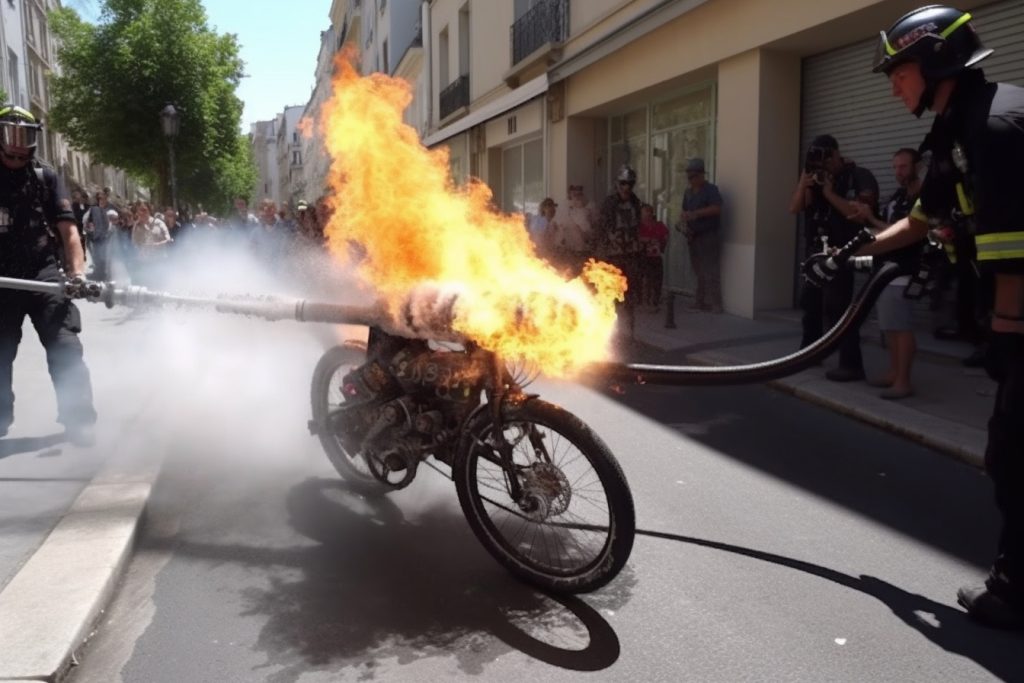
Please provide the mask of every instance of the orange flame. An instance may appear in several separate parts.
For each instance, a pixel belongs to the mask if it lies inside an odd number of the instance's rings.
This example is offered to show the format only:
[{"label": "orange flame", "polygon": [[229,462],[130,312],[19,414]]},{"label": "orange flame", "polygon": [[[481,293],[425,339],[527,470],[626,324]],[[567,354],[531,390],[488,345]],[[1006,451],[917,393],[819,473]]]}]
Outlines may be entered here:
[{"label": "orange flame", "polygon": [[325,231],[332,254],[347,260],[352,242],[359,244],[364,257],[357,264],[358,272],[382,297],[395,315],[408,292],[429,281],[461,292],[452,324],[456,332],[505,357],[527,360],[549,375],[567,376],[582,365],[604,358],[615,324],[615,301],[621,301],[627,284],[621,272],[608,264],[589,261],[580,277],[568,280],[537,255],[519,214],[503,215],[491,209],[491,192],[483,183],[472,181],[460,189],[450,179],[447,150],[425,150],[415,130],[402,122],[402,112],[412,100],[408,83],[379,73],[360,78],[345,54],[338,57],[332,97],[324,106],[320,123],[332,161],[329,177],[332,194],[327,200],[333,212]]}]

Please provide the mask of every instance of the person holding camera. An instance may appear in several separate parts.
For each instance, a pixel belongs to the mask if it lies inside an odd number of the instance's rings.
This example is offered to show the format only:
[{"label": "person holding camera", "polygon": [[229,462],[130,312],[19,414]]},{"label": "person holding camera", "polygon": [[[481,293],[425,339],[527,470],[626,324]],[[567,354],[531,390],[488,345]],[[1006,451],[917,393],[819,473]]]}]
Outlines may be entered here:
[{"label": "person holding camera", "polygon": [[[842,157],[836,139],[830,135],[820,135],[812,140],[805,158],[805,169],[798,182],[790,203],[790,213],[805,215],[805,258],[820,251],[841,246],[854,237],[866,221],[858,216],[857,202],[866,205],[876,214],[879,191],[877,181],[871,172]],[[843,270],[829,286],[823,289],[806,283],[801,287],[800,306],[803,312],[801,349],[808,346],[819,338],[840,319],[852,300],[854,289],[853,271]],[[858,329],[851,329],[839,343],[839,366],[826,372],[826,379],[839,382],[863,380],[865,376]]]}]

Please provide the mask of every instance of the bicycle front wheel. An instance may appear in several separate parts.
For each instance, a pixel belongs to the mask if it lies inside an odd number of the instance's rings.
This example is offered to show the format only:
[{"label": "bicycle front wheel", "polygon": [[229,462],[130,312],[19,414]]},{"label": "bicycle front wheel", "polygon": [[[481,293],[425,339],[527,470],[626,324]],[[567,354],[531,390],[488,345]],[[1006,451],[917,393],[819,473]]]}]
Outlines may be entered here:
[{"label": "bicycle front wheel", "polygon": [[[497,434],[489,413],[483,410],[467,428],[453,470],[459,501],[471,528],[488,551],[512,573],[547,590],[575,593],[586,592],[603,586],[619,573],[629,557],[635,536],[635,516],[633,500],[622,470],[603,441],[576,416],[548,402],[532,399],[505,411],[502,435]],[[512,473],[507,468],[497,448],[504,442],[512,448]],[[509,482],[513,471],[522,492],[518,500],[513,498]]]}]

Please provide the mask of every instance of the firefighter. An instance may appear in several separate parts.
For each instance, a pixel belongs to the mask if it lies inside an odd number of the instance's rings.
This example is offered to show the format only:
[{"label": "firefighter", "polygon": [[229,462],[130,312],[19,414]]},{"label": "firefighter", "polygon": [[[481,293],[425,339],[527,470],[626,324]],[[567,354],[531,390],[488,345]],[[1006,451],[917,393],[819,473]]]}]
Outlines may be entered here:
[{"label": "firefighter", "polygon": [[[875,242],[861,250],[862,254],[881,254],[923,239],[931,224],[951,224],[960,234],[972,236],[977,248],[977,267],[994,275],[995,295],[991,323],[991,342],[984,367],[999,386],[989,427],[984,466],[993,483],[1002,526],[995,560],[984,586],[960,588],[957,599],[971,617],[986,625],[1004,628],[1024,628],[1024,190],[1024,89],[1007,84],[988,82],[977,65],[993,51],[984,47],[970,22],[970,14],[947,6],[929,5],[906,14],[881,35],[878,57],[873,70],[889,77],[893,93],[918,118],[927,109],[935,113],[932,129],[921,148],[931,158],[919,198],[909,216],[882,231]],[[830,279],[834,271],[812,268],[805,272],[825,273],[821,280]]]},{"label": "firefighter", "polygon": [[[84,254],[70,200],[65,189],[52,169],[41,166],[34,157],[42,125],[31,112],[8,103],[0,108],[0,276],[55,282],[66,281],[60,267],[62,259],[69,287],[80,286],[84,272]],[[89,374],[78,335],[81,329],[80,313],[68,298],[52,294],[5,290],[0,293],[0,437],[5,436],[14,418],[14,395],[12,389],[12,371],[25,317],[29,317],[46,351],[47,363],[57,397],[58,419],[66,428],[69,441],[78,446],[91,446],[94,441],[93,426],[96,420]]]}]

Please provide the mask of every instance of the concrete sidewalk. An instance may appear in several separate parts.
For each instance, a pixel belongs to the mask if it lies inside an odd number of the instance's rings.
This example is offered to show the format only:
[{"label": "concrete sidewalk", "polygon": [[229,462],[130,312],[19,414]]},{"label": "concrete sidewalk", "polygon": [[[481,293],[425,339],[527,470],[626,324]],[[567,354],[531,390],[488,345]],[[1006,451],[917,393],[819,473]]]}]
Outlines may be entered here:
[{"label": "concrete sidewalk", "polygon": [[27,319],[14,369],[15,422],[8,436],[0,441],[0,600],[0,680],[59,680],[73,663],[75,650],[88,636],[97,617],[105,605],[128,557],[162,456],[147,444],[148,435],[136,426],[160,408],[159,387],[155,384],[125,400],[124,387],[140,369],[125,360],[125,348],[142,343],[152,333],[144,324],[122,325],[123,316],[96,305],[81,304],[85,353],[94,381],[94,400],[102,419],[97,426],[97,445],[78,449],[67,443],[61,426],[55,423],[55,401],[43,349]]},{"label": "concrete sidewalk", "polygon": [[[837,383],[824,379],[825,369],[836,366],[834,356],[821,366],[770,383],[771,386],[903,436],[979,467],[983,464],[987,422],[996,388],[982,369],[965,368],[960,361],[971,353],[972,347],[966,343],[935,340],[930,333],[918,333],[917,340],[919,348],[911,376],[916,395],[899,401],[883,400],[879,390],[863,382]],[[688,299],[676,297],[675,329],[665,329],[665,304],[656,313],[646,306],[637,314],[636,341],[657,351],[659,362],[711,365],[732,365],[773,359],[796,351],[800,338],[799,311],[773,311],[752,320],[731,315],[687,311]],[[872,315],[860,330],[867,377],[878,377],[888,368],[888,355]]]}]

